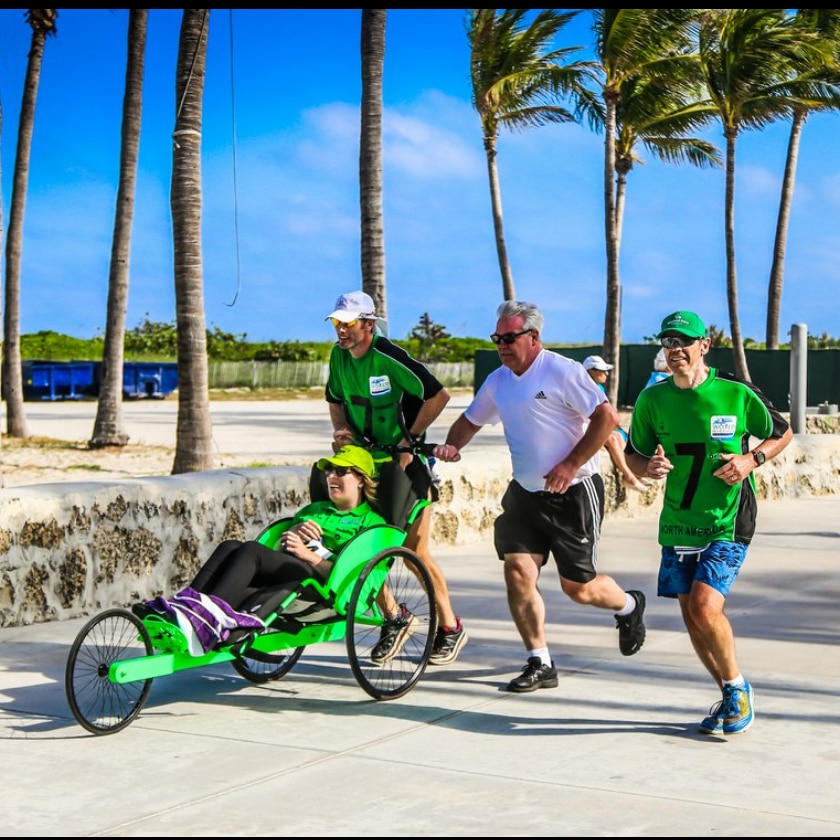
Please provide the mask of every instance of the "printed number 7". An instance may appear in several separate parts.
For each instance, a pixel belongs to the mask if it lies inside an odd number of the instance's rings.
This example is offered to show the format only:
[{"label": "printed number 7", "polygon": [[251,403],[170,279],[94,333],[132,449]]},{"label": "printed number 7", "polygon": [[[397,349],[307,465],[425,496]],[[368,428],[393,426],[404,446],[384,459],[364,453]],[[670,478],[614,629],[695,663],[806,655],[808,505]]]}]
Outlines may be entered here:
[{"label": "printed number 7", "polygon": [[676,445],[675,450],[678,455],[686,455],[691,457],[691,468],[680,505],[680,509],[689,509],[697,490],[706,455],[706,446],[701,443],[681,443]]}]

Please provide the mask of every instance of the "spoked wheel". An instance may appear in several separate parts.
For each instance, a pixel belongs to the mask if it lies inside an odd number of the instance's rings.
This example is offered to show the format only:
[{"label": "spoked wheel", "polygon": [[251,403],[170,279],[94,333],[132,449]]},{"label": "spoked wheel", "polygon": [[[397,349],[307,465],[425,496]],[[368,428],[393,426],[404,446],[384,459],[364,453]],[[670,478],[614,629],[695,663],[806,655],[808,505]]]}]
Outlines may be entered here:
[{"label": "spoked wheel", "polygon": [[[375,700],[397,699],[410,691],[425,671],[432,650],[437,621],[432,582],[425,566],[414,552],[401,546],[383,551],[368,562],[357,580],[348,606],[346,642],[351,669],[360,686]],[[394,641],[394,645],[379,645],[387,637]]]},{"label": "spoked wheel", "polygon": [[90,620],[77,635],[69,653],[65,674],[65,690],[72,713],[81,726],[93,734],[100,735],[118,732],[130,724],[140,712],[151,689],[152,679],[119,684],[109,678],[110,665],[122,660],[151,655],[153,648],[146,628],[133,613],[122,609],[113,609],[104,612]]},{"label": "spoked wheel", "polygon": [[232,660],[232,666],[243,677],[254,683],[260,684],[279,679],[288,673],[300,658],[306,646],[302,646],[282,651],[273,652],[271,656],[279,660],[274,662],[266,662],[243,655]]}]

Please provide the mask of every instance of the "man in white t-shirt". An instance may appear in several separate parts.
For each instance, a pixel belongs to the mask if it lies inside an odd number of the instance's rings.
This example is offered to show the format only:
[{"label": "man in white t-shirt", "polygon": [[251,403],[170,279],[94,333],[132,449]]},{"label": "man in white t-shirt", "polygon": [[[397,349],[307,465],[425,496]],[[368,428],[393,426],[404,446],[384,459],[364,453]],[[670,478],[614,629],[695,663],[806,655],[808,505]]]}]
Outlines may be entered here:
[{"label": "man in white t-shirt", "polygon": [[544,319],[536,304],[508,300],[498,307],[496,331],[490,338],[497,345],[501,366],[487,377],[470,405],[451,426],[445,443],[435,448],[435,456],[445,461],[459,461],[461,450],[484,424],[502,422],[512,461],[513,477],[502,499],[503,511],[494,524],[494,544],[502,561],[510,611],[529,656],[521,674],[507,685],[509,691],[526,692],[558,686],[557,673],[548,648],[545,630],[545,605],[538,586],[541,569],[552,553],[558,569],[562,591],[575,602],[614,612],[622,655],[636,654],[645,640],[645,595],[637,590],[624,591],[612,577],[598,572],[598,543],[604,512],[604,483],[599,471],[599,452],[619,421],[617,413],[580,363],[543,348],[540,336]]}]

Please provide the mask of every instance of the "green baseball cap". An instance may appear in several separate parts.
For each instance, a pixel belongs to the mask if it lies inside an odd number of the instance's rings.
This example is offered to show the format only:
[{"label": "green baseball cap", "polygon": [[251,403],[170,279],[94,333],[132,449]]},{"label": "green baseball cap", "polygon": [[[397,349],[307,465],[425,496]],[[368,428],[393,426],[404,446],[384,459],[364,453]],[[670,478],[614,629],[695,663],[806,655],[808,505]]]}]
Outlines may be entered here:
[{"label": "green baseball cap", "polygon": [[373,457],[367,449],[353,445],[345,445],[334,456],[320,459],[316,465],[319,470],[323,470],[329,465],[349,467],[358,471],[370,477],[374,477],[375,469]]},{"label": "green baseball cap", "polygon": [[660,331],[655,338],[659,339],[667,332],[677,332],[694,339],[702,338],[706,338],[706,328],[702,320],[696,313],[688,311],[677,311],[664,318],[662,322]]}]

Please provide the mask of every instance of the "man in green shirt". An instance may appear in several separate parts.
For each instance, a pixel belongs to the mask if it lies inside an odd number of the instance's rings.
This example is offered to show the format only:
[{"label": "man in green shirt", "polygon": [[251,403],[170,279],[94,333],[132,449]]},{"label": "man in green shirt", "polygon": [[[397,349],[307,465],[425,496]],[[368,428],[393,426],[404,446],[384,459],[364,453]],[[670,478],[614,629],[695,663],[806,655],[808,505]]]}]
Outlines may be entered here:
[{"label": "man in green shirt", "polygon": [[633,471],[640,477],[666,480],[663,505],[659,520],[661,560],[658,578],[658,595],[679,599],[682,616],[697,655],[723,694],[700,724],[701,733],[732,735],[746,730],[753,723],[753,687],[743,677],[736,659],[734,633],[724,610],[725,601],[743,563],[756,526],[757,502],[753,471],[783,450],[793,437],[788,423],[756,386],[704,363],[711,344],[701,317],[690,311],[677,311],[664,318],[658,335],[672,376],[640,392],[632,416],[625,458]]},{"label": "man in green shirt", "polygon": [[[423,440],[427,429],[441,413],[450,398],[448,392],[426,367],[377,331],[375,308],[372,298],[361,290],[340,295],[328,318],[335,328],[337,340],[331,352],[325,396],[329,406],[335,448],[350,444],[366,447],[372,452],[379,469],[380,501],[398,479],[410,479],[412,494],[419,502],[407,526],[406,547],[416,552],[429,572],[434,586],[438,623],[430,665],[445,665],[454,662],[467,639],[466,631],[451,605],[446,578],[432,557],[429,547],[430,515],[429,503],[438,497],[428,465],[421,457],[405,452],[393,457],[386,447],[409,445],[412,441]],[[384,664],[399,652],[399,639],[387,623],[371,657],[375,663]],[[404,472],[405,476],[393,475],[394,469]]]}]

